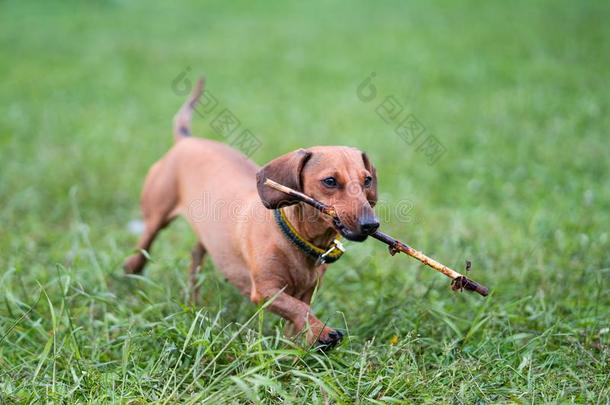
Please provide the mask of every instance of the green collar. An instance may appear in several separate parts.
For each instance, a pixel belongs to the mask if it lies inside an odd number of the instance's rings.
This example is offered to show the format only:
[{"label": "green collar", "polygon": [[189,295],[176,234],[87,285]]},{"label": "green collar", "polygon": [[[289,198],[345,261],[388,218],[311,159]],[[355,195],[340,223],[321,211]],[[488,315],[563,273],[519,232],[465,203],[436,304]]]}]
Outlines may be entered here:
[{"label": "green collar", "polygon": [[304,253],[314,259],[320,264],[327,263],[332,263],[338,260],[343,254],[345,250],[339,241],[339,237],[331,242],[327,249],[323,249],[316,246],[302,237],[288,220],[282,208],[274,210],[275,219],[280,229],[287,239]]}]

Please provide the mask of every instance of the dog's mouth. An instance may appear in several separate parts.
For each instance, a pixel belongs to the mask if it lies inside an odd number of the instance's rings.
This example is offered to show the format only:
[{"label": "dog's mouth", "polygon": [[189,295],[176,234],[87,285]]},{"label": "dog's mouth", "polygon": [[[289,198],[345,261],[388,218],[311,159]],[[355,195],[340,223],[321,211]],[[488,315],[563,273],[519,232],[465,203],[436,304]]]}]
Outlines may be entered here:
[{"label": "dog's mouth", "polygon": [[345,238],[350,241],[361,242],[366,240],[369,235],[353,231],[348,228],[337,218],[333,219],[333,224],[336,230]]}]

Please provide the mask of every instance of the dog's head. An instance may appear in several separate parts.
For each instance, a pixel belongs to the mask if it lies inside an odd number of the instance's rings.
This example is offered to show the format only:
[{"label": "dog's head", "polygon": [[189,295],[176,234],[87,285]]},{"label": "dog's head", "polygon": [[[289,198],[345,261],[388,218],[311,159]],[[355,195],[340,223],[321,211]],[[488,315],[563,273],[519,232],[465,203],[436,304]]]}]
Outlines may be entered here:
[{"label": "dog's head", "polygon": [[264,185],[263,181],[267,178],[306,194],[334,208],[339,218],[339,223],[335,223],[328,216],[316,217],[316,220],[322,220],[333,226],[347,239],[355,241],[363,241],[379,227],[379,222],[373,210],[377,200],[377,184],[376,171],[366,154],[354,148],[333,146],[320,146],[307,149],[301,149],[276,158],[263,167],[257,174],[258,193],[265,207],[273,209],[294,204],[300,201],[281,192]]}]

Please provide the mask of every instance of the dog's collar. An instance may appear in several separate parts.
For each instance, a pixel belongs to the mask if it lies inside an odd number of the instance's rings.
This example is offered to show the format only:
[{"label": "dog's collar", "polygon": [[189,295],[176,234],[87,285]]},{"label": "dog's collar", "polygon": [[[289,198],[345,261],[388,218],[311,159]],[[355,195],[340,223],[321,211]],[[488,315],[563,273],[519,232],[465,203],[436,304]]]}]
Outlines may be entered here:
[{"label": "dog's collar", "polygon": [[314,259],[315,259],[317,264],[328,263],[332,263],[338,260],[343,254],[345,250],[339,240],[340,236],[333,240],[329,246],[325,249],[320,248],[303,238],[289,221],[286,216],[282,208],[274,210],[275,219],[280,229],[287,239],[304,253]]}]

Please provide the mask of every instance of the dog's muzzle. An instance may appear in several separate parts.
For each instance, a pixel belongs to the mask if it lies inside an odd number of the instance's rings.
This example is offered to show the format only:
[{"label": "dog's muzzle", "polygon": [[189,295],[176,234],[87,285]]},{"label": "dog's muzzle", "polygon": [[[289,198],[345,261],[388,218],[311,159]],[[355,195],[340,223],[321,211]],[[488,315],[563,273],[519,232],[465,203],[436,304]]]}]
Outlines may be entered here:
[{"label": "dog's muzzle", "polygon": [[333,218],[333,224],[336,230],[344,237],[348,240],[357,242],[361,242],[367,239],[368,236],[373,233],[379,228],[379,224],[376,220],[374,224],[367,225],[364,230],[363,228],[359,223],[360,232],[355,232],[351,230],[341,222],[338,218]]}]

